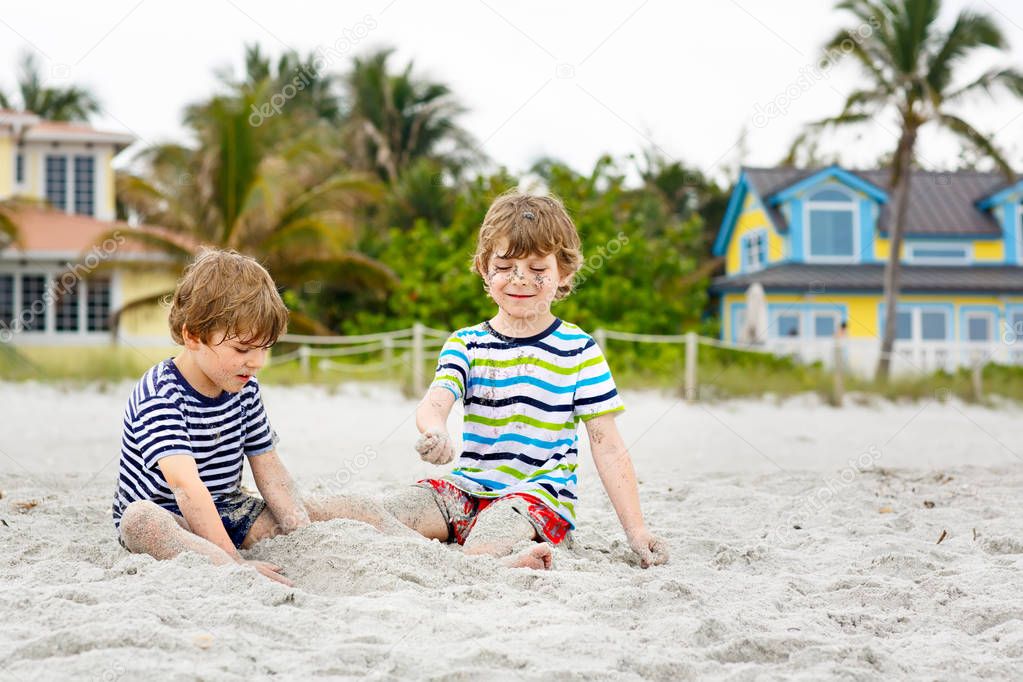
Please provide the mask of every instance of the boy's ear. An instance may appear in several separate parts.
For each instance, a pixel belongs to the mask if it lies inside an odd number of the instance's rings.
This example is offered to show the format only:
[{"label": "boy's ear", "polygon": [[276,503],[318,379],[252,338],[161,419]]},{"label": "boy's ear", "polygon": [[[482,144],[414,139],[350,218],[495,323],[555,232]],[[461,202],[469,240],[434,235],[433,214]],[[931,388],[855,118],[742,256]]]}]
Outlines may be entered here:
[{"label": "boy's ear", "polygon": [[186,348],[193,351],[197,350],[201,342],[199,338],[188,330],[187,326],[182,324],[181,335]]}]

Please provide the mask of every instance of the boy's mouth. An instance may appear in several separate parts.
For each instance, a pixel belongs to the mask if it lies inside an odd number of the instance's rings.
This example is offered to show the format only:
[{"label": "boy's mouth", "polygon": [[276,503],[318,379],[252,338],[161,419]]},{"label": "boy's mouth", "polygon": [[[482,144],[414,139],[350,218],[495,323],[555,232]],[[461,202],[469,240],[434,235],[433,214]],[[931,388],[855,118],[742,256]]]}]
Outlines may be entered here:
[{"label": "boy's mouth", "polygon": [[533,297],[533,295],[519,294],[507,294],[509,297],[519,299],[524,299]]}]

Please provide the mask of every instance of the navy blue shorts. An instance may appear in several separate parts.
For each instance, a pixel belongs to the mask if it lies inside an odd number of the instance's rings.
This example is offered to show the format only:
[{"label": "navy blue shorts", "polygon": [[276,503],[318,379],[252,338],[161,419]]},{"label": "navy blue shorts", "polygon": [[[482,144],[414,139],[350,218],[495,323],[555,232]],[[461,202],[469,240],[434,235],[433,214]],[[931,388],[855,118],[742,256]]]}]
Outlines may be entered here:
[{"label": "navy blue shorts", "polygon": [[[215,505],[229,537],[236,548],[240,549],[246,537],[257,519],[266,507],[265,501],[260,498],[244,493],[239,490],[214,500]],[[175,505],[160,506],[177,515],[182,516],[179,508]],[[122,547],[127,548],[118,533],[118,540]]]}]

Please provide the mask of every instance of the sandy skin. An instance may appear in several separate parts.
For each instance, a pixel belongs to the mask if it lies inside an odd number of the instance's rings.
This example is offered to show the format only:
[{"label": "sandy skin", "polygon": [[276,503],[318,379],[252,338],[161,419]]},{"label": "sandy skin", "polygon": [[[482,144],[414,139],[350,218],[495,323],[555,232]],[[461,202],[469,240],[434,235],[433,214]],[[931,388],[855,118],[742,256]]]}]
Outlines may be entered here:
[{"label": "sandy skin", "polygon": [[[553,550],[547,542],[540,542],[535,530],[530,522],[510,508],[491,508],[480,514],[463,546],[464,554],[472,556],[490,556],[498,559],[507,567],[549,570],[553,565]],[[444,516],[440,510],[432,490],[418,486],[411,486],[382,500],[382,507],[400,522],[422,537],[448,542],[452,539]],[[524,542],[537,542],[532,546],[516,553],[516,547]]]}]

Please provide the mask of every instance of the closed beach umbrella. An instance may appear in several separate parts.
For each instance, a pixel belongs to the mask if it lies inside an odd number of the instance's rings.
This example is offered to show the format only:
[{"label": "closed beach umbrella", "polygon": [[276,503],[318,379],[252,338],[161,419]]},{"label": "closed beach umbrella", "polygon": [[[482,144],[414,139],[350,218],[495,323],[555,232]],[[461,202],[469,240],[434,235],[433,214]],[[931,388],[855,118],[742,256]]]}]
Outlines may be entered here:
[{"label": "closed beach umbrella", "polygon": [[746,316],[744,324],[740,332],[740,339],[742,343],[759,345],[766,342],[768,326],[768,314],[766,298],[764,290],[760,283],[753,283],[746,291]]}]

